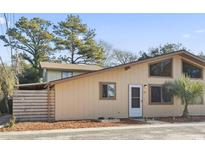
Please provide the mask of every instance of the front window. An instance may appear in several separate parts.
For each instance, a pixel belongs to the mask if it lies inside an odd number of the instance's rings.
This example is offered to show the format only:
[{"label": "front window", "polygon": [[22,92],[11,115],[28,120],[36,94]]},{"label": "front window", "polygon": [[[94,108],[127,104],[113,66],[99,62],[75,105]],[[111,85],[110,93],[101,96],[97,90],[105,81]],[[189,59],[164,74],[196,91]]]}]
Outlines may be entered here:
[{"label": "front window", "polygon": [[172,98],[170,94],[169,94],[167,89],[160,85],[150,85],[150,104],[171,104],[172,102]]},{"label": "front window", "polygon": [[64,70],[61,74],[61,78],[64,78],[73,76],[73,72],[65,71]]},{"label": "front window", "polygon": [[202,78],[202,69],[198,67],[183,61],[182,64],[183,73],[191,78]]},{"label": "front window", "polygon": [[171,77],[172,75],[172,59],[167,59],[169,60],[165,60],[160,62],[154,63],[149,65],[149,72],[150,76],[158,76],[167,77]]},{"label": "front window", "polygon": [[116,99],[116,84],[114,83],[105,83],[101,82],[100,85],[100,99],[110,99],[111,100]]}]

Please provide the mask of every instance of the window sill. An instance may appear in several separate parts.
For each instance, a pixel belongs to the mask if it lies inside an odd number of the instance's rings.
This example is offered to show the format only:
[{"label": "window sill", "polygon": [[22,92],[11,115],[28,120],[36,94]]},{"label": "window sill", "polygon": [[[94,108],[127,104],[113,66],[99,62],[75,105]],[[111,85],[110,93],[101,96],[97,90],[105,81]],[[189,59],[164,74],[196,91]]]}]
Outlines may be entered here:
[{"label": "window sill", "polygon": [[116,100],[116,98],[100,98],[100,100]]},{"label": "window sill", "polygon": [[149,103],[149,105],[174,105],[174,103]]},{"label": "window sill", "polygon": [[149,76],[149,78],[166,78],[167,79],[168,78],[173,79],[173,77],[163,76]]}]

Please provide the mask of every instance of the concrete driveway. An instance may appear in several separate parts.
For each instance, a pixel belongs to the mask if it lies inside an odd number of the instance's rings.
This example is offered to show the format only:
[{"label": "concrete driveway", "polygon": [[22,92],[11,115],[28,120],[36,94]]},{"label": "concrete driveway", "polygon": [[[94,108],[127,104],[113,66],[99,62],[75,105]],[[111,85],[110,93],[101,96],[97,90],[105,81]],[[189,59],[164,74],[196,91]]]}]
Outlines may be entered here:
[{"label": "concrete driveway", "polygon": [[166,124],[148,125],[120,127],[104,128],[70,129],[59,130],[41,131],[14,132],[0,132],[0,139],[8,139],[29,140],[38,139],[36,140],[49,139],[56,140],[60,139],[71,140],[71,139],[78,140],[85,140],[83,139],[91,140],[100,139],[105,140],[116,139],[116,140],[120,139],[125,140],[129,139],[132,140],[132,139],[136,140],[151,139],[151,140],[158,139],[205,139],[205,124],[204,122],[202,123],[176,124]]}]

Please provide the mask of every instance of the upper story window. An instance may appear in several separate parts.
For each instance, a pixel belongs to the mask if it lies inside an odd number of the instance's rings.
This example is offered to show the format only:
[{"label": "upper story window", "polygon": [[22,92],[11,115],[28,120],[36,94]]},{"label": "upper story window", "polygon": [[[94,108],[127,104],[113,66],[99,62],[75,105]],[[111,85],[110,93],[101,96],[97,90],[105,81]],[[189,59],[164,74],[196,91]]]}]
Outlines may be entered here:
[{"label": "upper story window", "polygon": [[104,82],[101,82],[100,85],[100,99],[103,99],[112,100],[116,99],[116,83],[111,83],[113,82],[108,83]]},{"label": "upper story window", "polygon": [[66,71],[62,71],[64,72],[61,72],[61,78],[64,78],[73,76],[73,72]]},{"label": "upper story window", "polygon": [[157,76],[168,77],[172,77],[172,59],[169,59],[165,60],[155,63],[149,65],[149,75],[152,76]]},{"label": "upper story window", "polygon": [[183,73],[191,78],[202,78],[202,68],[199,67],[191,64],[184,61],[182,63],[182,69]]}]

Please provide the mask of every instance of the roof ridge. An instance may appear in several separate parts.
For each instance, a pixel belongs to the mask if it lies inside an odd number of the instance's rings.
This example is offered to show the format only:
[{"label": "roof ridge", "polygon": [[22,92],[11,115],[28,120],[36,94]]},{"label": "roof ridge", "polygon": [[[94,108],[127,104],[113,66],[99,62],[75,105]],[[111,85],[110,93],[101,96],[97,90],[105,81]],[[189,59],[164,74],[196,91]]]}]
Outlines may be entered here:
[{"label": "roof ridge", "polygon": [[47,61],[43,61],[39,63],[43,63],[56,64],[63,64],[68,65],[66,64],[73,65],[87,65],[91,66],[89,65],[94,66],[101,66],[97,64],[89,64],[77,63],[79,64],[75,63],[76,64],[70,63],[65,63],[51,62]]},{"label": "roof ridge", "polygon": [[82,74],[71,77],[66,78],[62,79],[54,80],[55,81],[50,81],[48,84],[54,85],[57,81],[57,83],[61,81],[64,81],[77,78],[78,77],[82,77],[88,75],[94,74],[95,73],[102,72],[108,70],[110,70],[116,68],[127,67],[131,65],[133,65],[139,63],[145,62],[150,60],[160,58],[158,57],[168,56],[173,54],[174,55],[182,53],[184,53],[193,57],[203,62],[204,64],[205,62],[205,61],[200,59],[199,57],[185,50],[177,50],[179,51],[175,51],[167,53],[152,57],[141,60],[134,61],[129,63],[117,65],[118,66],[114,66],[106,68],[105,68],[98,70]]}]

